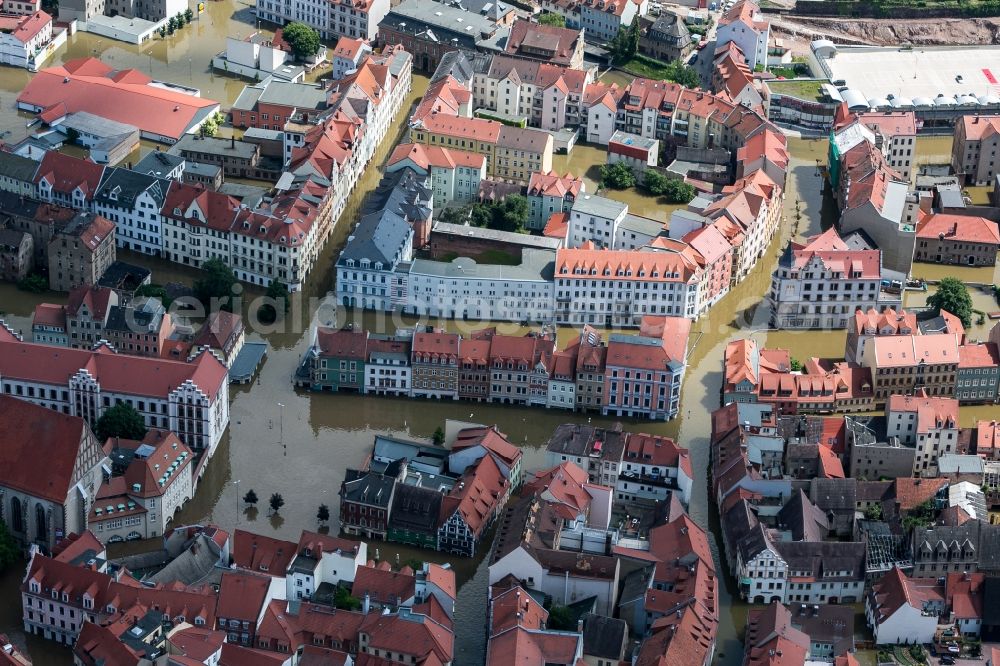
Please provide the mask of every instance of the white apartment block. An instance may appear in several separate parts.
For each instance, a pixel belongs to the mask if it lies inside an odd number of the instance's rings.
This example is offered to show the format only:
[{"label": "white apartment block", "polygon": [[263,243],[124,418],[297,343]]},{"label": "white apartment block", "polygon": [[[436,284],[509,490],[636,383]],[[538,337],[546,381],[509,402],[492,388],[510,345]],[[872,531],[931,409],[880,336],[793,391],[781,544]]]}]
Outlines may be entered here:
[{"label": "white apartment block", "polygon": [[758,64],[766,66],[770,33],[769,21],[763,16],[758,5],[750,0],[741,0],[720,18],[716,35],[717,48],[733,42],[741,49],[751,70],[756,68]]},{"label": "white apartment block", "polygon": [[613,248],[618,237],[618,229],[628,213],[628,206],[623,203],[597,195],[584,194],[576,199],[570,213],[567,243],[569,248],[576,248],[590,242],[604,248]]},{"label": "white apartment block", "polygon": [[122,168],[106,169],[100,187],[94,195],[93,210],[116,224],[117,246],[154,256],[160,256],[163,246],[161,223],[161,211],[172,181]]},{"label": "white apartment block", "polygon": [[378,25],[390,10],[390,0],[335,0],[331,2],[327,0],[258,0],[256,10],[258,18],[280,25],[293,21],[305,23],[316,30],[324,40],[335,40],[341,36],[375,41]]},{"label": "white apartment block", "polygon": [[663,315],[696,318],[699,311],[698,297],[699,289],[693,273],[680,255],[672,253],[575,249],[558,250],[555,274],[555,321],[561,325],[585,325],[636,327],[644,315]]},{"label": "white apartment block", "polygon": [[554,290],[554,284],[547,274],[555,260],[555,253],[549,250],[537,249],[524,249],[522,255],[522,263],[517,266],[487,265],[480,266],[472,259],[460,257],[449,263],[419,259],[412,261],[407,278],[406,313],[453,319],[476,319],[481,320],[551,322]]},{"label": "white apartment block", "polygon": [[[119,402],[129,404],[141,414],[147,427],[173,431],[190,449],[203,449],[211,456],[229,423],[228,373],[224,365],[212,354],[204,353],[191,363],[177,361],[50,347],[12,341],[0,342],[0,385],[4,393],[95,423],[105,410]],[[154,375],[170,386],[154,394],[147,381]],[[57,371],[41,371],[52,366],[56,350],[60,356]],[[34,363],[14,366],[16,360],[35,359]]]}]

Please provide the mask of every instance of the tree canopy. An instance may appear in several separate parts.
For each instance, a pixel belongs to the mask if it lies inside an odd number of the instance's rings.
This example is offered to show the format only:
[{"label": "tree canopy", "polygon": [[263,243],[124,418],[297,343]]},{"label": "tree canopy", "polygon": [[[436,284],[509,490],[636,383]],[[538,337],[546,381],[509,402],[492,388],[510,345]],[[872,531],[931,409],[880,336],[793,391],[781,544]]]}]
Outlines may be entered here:
[{"label": "tree canopy", "polygon": [[636,177],[631,167],[626,163],[621,160],[610,165],[602,165],[600,169],[601,179],[603,186],[607,188],[620,190],[632,188],[636,185]]},{"label": "tree canopy", "polygon": [[304,59],[314,55],[319,51],[321,44],[320,37],[317,31],[304,23],[296,22],[292,22],[284,27],[282,33],[282,37],[289,45],[297,58]]},{"label": "tree canopy", "polygon": [[94,431],[100,442],[104,442],[109,438],[115,437],[136,440],[141,440],[145,435],[147,430],[142,416],[129,404],[122,402],[118,402],[104,412],[97,422]]},{"label": "tree canopy", "polygon": [[927,302],[928,306],[933,307],[936,315],[940,315],[941,311],[945,310],[959,318],[965,328],[972,325],[973,305],[971,296],[966,285],[957,278],[948,277],[941,280],[935,293],[928,297]]},{"label": "tree canopy", "polygon": [[474,204],[471,211],[470,223],[475,226],[510,232],[521,232],[525,230],[529,215],[529,209],[526,197],[517,194],[508,196],[500,202],[491,203],[483,202]]},{"label": "tree canopy", "polygon": [[232,312],[232,288],[237,282],[235,275],[228,265],[220,259],[211,259],[201,264],[202,276],[195,281],[193,287],[196,296],[207,308],[213,299],[224,299],[220,307],[224,310]]},{"label": "tree canopy", "polygon": [[564,28],[566,26],[565,19],[562,15],[554,13],[546,12],[537,17],[540,24]]}]

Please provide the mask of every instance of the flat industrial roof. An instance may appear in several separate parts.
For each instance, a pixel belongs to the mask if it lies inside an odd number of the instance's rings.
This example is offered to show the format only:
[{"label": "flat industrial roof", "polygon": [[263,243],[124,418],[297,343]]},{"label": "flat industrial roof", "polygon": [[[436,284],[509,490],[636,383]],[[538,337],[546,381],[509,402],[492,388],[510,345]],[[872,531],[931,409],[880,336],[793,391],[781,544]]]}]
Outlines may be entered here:
[{"label": "flat industrial roof", "polygon": [[891,94],[898,98],[927,98],[933,100],[940,94],[950,97],[957,95],[971,95],[977,98],[986,95],[1000,95],[1000,47],[991,46],[941,47],[919,47],[911,49],[837,46],[836,56],[822,60],[828,66],[831,77],[835,81],[843,79],[847,87],[858,91],[868,100],[884,98]]}]

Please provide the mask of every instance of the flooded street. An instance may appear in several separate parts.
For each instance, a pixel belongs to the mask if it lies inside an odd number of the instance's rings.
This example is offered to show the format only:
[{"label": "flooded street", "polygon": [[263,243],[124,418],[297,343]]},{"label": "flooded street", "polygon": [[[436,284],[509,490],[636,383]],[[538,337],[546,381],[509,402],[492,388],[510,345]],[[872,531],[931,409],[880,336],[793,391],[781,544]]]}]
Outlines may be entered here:
[{"label": "flooded street", "polygon": [[[379,182],[381,165],[405,124],[409,108],[427,89],[428,78],[416,75],[410,99],[352,194],[345,211],[303,291],[293,296],[293,311],[283,330],[248,337],[269,341],[271,348],[255,384],[231,388],[230,426],[193,500],[183,510],[177,524],[212,522],[230,530],[239,527],[296,541],[302,528],[315,529],[318,505],[329,505],[332,517],[330,532],[337,532],[338,492],[346,468],[363,465],[377,433],[426,439],[449,417],[497,425],[525,452],[524,469],[529,472],[545,465],[544,444],[558,424],[576,420],[610,424],[612,420],[541,409],[302,392],[293,389],[291,378],[311,339],[314,322],[331,323],[330,311],[309,306],[310,299],[323,299],[332,287],[332,266],[367,193]],[[768,311],[762,304],[777,257],[789,239],[816,234],[834,224],[838,212],[818,168],[826,159],[827,141],[789,140],[791,160],[785,199],[785,220],[766,257],[736,288],[694,325],[680,418],[670,423],[625,421],[625,429],[671,436],[690,450],[696,478],[690,509],[693,519],[711,528],[713,550],[721,564],[718,518],[708,496],[710,413],[719,406],[724,347],[732,339],[751,335],[763,345],[787,348],[795,358],[843,356],[845,332],[768,332]],[[229,36],[253,31],[251,7],[230,1],[207,3],[200,20],[165,39],[137,48],[78,32],[52,63],[100,52],[115,68],[136,67],[157,77],[199,87],[204,96],[218,99],[228,108],[244,85],[240,80],[211,74],[207,63]],[[461,583],[456,617],[456,665],[473,666],[483,663],[487,574],[484,563],[390,544],[372,543],[382,559],[452,561]],[[733,598],[735,586],[720,563],[720,622],[716,664],[736,666],[742,662],[741,636],[747,607]],[[0,286],[0,311],[8,324],[30,336],[30,316],[37,302],[65,302],[65,294],[26,294],[3,282]],[[26,72],[0,68],[0,130],[11,132],[6,141],[23,139],[25,117],[14,110],[14,97],[27,80]],[[580,143],[568,156],[555,156],[553,169],[584,177],[588,191],[595,192],[607,151]],[[17,592],[21,571],[9,571],[0,578],[0,630],[23,645]],[[151,268],[156,283],[194,281],[195,271],[122,251],[119,258]],[[672,209],[635,190],[609,192],[611,197],[628,203],[633,213],[666,221]],[[244,511],[240,497],[251,488],[262,498],[279,491],[286,502],[279,515]],[[68,654],[51,644],[28,641],[36,666],[68,664]],[[918,140],[919,159],[945,162],[951,145],[937,137]],[[410,320],[383,321],[370,313],[352,315],[365,326],[384,333],[414,323]],[[941,267],[916,265],[915,275],[935,279],[949,272]],[[963,425],[986,409],[962,408]],[[975,306],[988,311],[1000,309],[994,301],[992,308],[977,294]],[[926,294],[910,294],[906,304],[921,305]],[[562,342],[577,333],[566,328],[558,333]],[[974,281],[990,281],[983,270]],[[985,337],[978,326],[969,336]],[[974,274],[963,272],[961,277],[968,282]]]}]

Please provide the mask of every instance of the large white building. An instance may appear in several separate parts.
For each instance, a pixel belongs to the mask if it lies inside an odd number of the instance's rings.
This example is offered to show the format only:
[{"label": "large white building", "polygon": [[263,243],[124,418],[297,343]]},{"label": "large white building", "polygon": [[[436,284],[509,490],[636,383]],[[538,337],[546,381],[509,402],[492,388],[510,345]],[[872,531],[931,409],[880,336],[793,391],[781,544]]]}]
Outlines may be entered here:
[{"label": "large white building", "polygon": [[147,427],[173,431],[189,448],[204,450],[211,456],[229,423],[228,371],[213,354],[203,353],[190,363],[118,354],[105,349],[90,351],[23,343],[4,329],[0,329],[0,386],[4,393],[95,423],[105,410],[120,402],[127,403],[141,414]]},{"label": "large white building", "polygon": [[259,19],[282,25],[294,21],[304,23],[315,29],[324,40],[334,40],[342,36],[373,41],[377,35],[378,25],[390,10],[389,0],[300,0],[285,2],[281,0],[258,0],[256,10]]},{"label": "large white building", "polygon": [[751,0],[742,0],[736,4],[719,19],[716,41],[717,48],[733,42],[741,49],[751,69],[767,64],[768,47],[770,36],[770,24],[761,12],[759,6]]},{"label": "large white building", "polygon": [[694,272],[679,253],[580,249],[560,249],[556,256],[555,277],[555,319],[558,324],[575,326],[586,325],[637,327],[643,315],[664,315],[696,318],[698,311],[698,285],[694,279]]},{"label": "large white building", "polygon": [[500,321],[551,322],[555,286],[552,279],[552,273],[557,253],[545,249],[525,248],[522,253],[522,261],[518,266],[495,265],[480,265],[470,258],[460,257],[448,262],[417,259],[412,262],[407,277],[407,296],[404,311],[410,314],[456,319],[471,319]]},{"label": "large white building", "polygon": [[172,181],[123,168],[112,168],[106,170],[100,187],[94,195],[93,204],[94,212],[115,223],[117,244],[121,247],[157,257],[161,254],[163,243],[160,214]]},{"label": "large white building", "polygon": [[831,228],[822,234],[810,239],[805,244],[790,242],[780,259],[772,279],[772,284],[768,299],[772,307],[771,327],[794,329],[815,328],[827,330],[845,328],[854,321],[856,310],[868,311],[871,307],[878,311],[901,308],[901,293],[891,294],[883,292],[881,282],[885,274],[881,265],[881,251],[876,249],[852,248]]},{"label": "large white building", "polygon": [[151,428],[142,441],[115,440],[111,456],[113,465],[130,459],[121,475],[114,477],[102,486],[88,516],[88,526],[95,536],[104,543],[162,537],[177,511],[193,497],[195,460],[192,451],[171,432]]},{"label": "large white building", "polygon": [[619,227],[628,213],[628,206],[618,201],[594,194],[584,194],[576,199],[570,212],[567,239],[567,247],[576,248],[590,242],[604,248],[614,249]]},{"label": "large white building", "polygon": [[[0,64],[36,70],[49,53],[47,46],[53,41],[53,18],[44,11],[36,11],[32,14],[12,16],[8,15],[0,16]],[[64,33],[61,40],[65,41]]]}]

